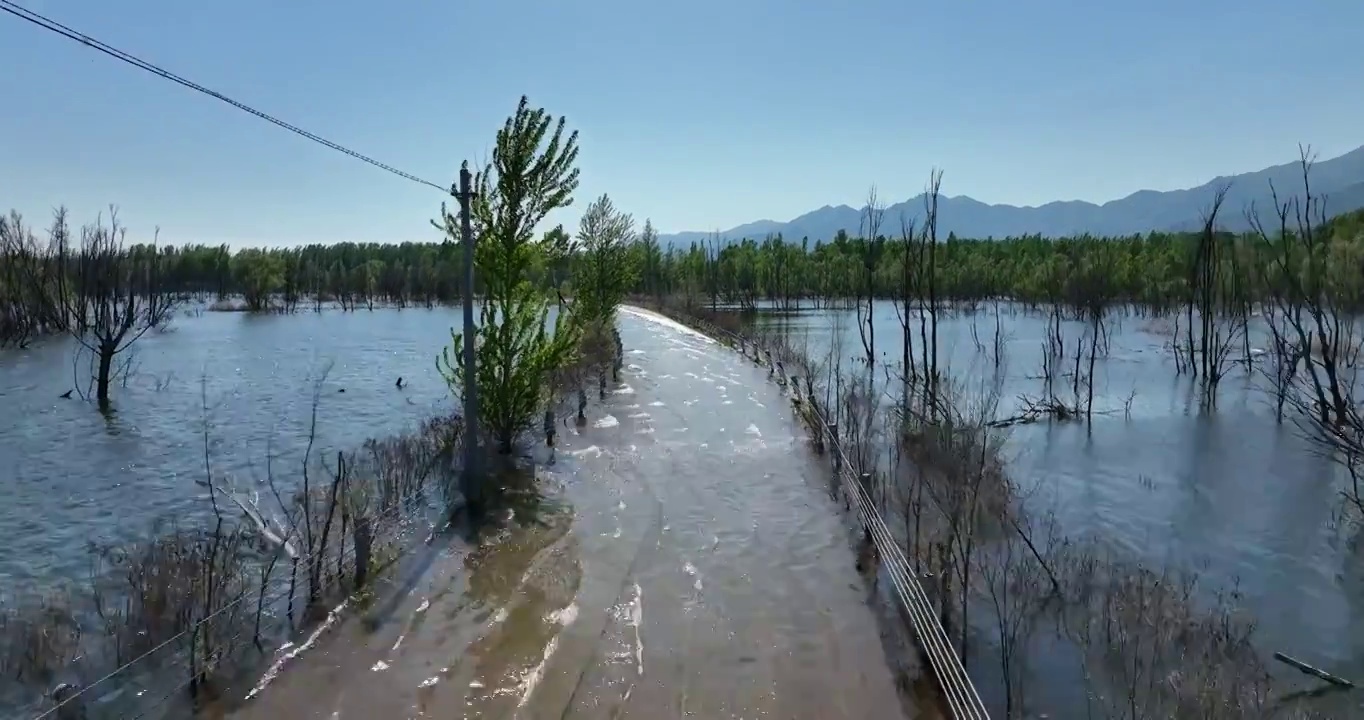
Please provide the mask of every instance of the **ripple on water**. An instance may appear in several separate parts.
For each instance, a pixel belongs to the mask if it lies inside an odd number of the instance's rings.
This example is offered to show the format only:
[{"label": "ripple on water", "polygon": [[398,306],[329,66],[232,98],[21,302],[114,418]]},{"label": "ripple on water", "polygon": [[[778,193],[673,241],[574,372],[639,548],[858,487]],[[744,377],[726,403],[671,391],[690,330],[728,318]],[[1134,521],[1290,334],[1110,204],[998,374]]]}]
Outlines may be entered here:
[{"label": "ripple on water", "polygon": [[[278,478],[296,477],[309,437],[314,384],[320,382],[314,456],[359,448],[365,440],[410,431],[419,421],[453,407],[449,389],[430,359],[439,349],[430,339],[443,336],[458,319],[458,309],[429,310],[302,313],[290,316],[249,316],[239,313],[205,313],[198,318],[178,317],[169,332],[151,332],[136,343],[137,372],[114,392],[115,415],[107,421],[88,403],[56,397],[71,387],[72,343],[63,337],[42,342],[21,353],[0,352],[0,465],[10,472],[0,474],[0,535],[10,544],[0,556],[0,586],[84,577],[88,572],[87,540],[115,542],[144,537],[155,520],[171,517],[183,522],[209,521],[213,511],[196,496],[204,471],[202,378],[209,407],[209,452],[215,477],[235,477],[240,487],[262,480],[267,456]],[[393,386],[398,375],[405,381],[402,391]]]}]

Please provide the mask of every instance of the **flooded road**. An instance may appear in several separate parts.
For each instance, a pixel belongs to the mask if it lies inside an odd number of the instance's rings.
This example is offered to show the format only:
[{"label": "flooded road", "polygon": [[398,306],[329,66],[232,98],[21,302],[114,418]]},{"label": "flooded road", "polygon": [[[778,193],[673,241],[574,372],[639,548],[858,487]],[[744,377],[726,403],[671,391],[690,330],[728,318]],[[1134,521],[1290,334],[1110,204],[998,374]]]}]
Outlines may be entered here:
[{"label": "flooded road", "polygon": [[811,457],[781,393],[761,369],[696,333],[647,312],[626,310],[620,318],[628,363],[607,402],[592,405],[584,428],[565,428],[557,462],[538,471],[560,502],[475,549],[451,547],[379,623],[350,621],[302,655],[234,718],[386,718],[903,718],[900,703],[843,523],[826,490],[826,468]]}]

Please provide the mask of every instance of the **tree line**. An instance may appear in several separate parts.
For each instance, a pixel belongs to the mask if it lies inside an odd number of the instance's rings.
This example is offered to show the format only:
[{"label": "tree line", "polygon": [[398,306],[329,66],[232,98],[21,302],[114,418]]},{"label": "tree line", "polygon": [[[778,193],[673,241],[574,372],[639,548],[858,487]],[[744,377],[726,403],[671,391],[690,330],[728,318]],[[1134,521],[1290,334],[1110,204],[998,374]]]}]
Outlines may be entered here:
[{"label": "tree line", "polygon": [[[150,242],[130,243],[116,208],[76,229],[63,208],[56,211],[42,238],[17,210],[0,219],[0,346],[24,346],[47,335],[69,334],[90,362],[89,387],[76,389],[107,407],[120,368],[118,358],[145,334],[167,324],[181,304],[196,298],[251,312],[293,312],[302,309],[431,306],[455,302],[462,296],[464,272],[460,218],[442,206],[439,219],[431,221],[445,239],[434,243],[312,245],[300,248],[242,249]],[[588,205],[576,235],[558,227],[540,236],[535,229],[550,212],[570,205],[578,185],[577,133],[567,131],[565,119],[531,107],[525,97],[499,133],[493,159],[474,177],[479,191],[469,210],[476,244],[474,266],[482,318],[476,339],[478,388],[488,429],[504,454],[551,396],[583,383],[589,369],[602,377],[620,353],[614,312],[636,279],[633,248],[639,235],[633,218],[604,195]],[[453,334],[453,345],[438,356],[438,364],[455,393],[462,394],[460,334]],[[566,285],[570,272],[576,281],[571,304],[548,290]],[[552,328],[548,321],[552,304],[560,307]]]},{"label": "tree line", "polygon": [[[1050,238],[1034,235],[996,239],[963,239],[949,233],[936,249],[933,272],[941,299],[959,301],[1007,298],[1032,303],[1084,302],[1090,297],[1166,310],[1185,304],[1194,281],[1190,268],[1199,253],[1215,250],[1219,270],[1240,302],[1262,302],[1273,296],[1283,268],[1271,232],[1228,233],[1215,230],[1210,242],[1201,242],[1202,232],[1158,232],[1122,237],[1085,236]],[[154,258],[159,288],[187,297],[241,298],[244,309],[287,311],[335,303],[344,309],[433,306],[457,301],[462,291],[463,261],[453,242],[383,244],[342,242],[285,248],[231,248],[227,246],[134,244],[125,249],[130,260],[144,265]],[[760,301],[793,308],[853,297],[869,288],[876,298],[896,297],[904,277],[903,265],[916,263],[915,241],[902,233],[859,237],[841,231],[830,241],[784,238],[780,233],[762,239],[710,240],[679,247],[663,247],[649,223],[630,242],[629,256],[636,270],[630,291],[657,297],[688,294],[731,305],[754,308]],[[16,211],[0,221],[0,343],[21,344],[60,323],[36,278],[48,278],[52,257],[71,245],[55,221],[42,240]],[[1356,310],[1364,305],[1364,214],[1363,210],[1318,222],[1312,242],[1296,236],[1291,263],[1316,271],[1336,300]],[[544,233],[521,254],[527,278],[538,287],[572,294],[582,259],[578,240],[561,226]],[[479,274],[476,293],[489,291]]]},{"label": "tree line", "polygon": [[[634,220],[601,198],[574,234],[560,225],[538,234],[536,227],[551,209],[566,205],[576,187],[576,137],[551,135],[547,126],[533,139],[550,144],[535,151],[561,153],[562,166],[513,166],[499,157],[480,175],[490,191],[525,194],[500,177],[562,169],[563,198],[517,199],[533,209],[525,214],[479,202],[473,221],[479,238],[475,292],[495,307],[515,311],[533,297],[559,304],[602,295],[606,274],[627,293],[748,309],[764,304],[787,309],[880,300],[962,306],[1008,298],[1066,317],[1090,320],[1090,361],[1097,352],[1108,308],[1126,305],[1177,318],[1175,353],[1182,370],[1217,381],[1236,343],[1249,354],[1248,323],[1266,306],[1283,310],[1279,318],[1318,317],[1312,305],[1352,315],[1364,307],[1364,210],[1329,218],[1324,199],[1310,192],[1311,157],[1303,151],[1301,187],[1281,197],[1275,188],[1273,208],[1241,208],[1252,220],[1252,231],[1232,234],[1218,229],[1226,189],[1216,195],[1197,231],[1106,237],[964,239],[937,233],[936,202],[940,173],[933,176],[924,219],[886,218],[873,188],[856,235],[840,232],[829,242],[773,236],[729,242],[717,237],[683,247],[664,247],[648,220],[636,231]],[[259,312],[388,307],[432,307],[457,301],[463,291],[463,262],[457,230],[446,213],[432,223],[446,236],[440,242],[388,244],[341,243],[277,249],[124,242],[126,232],[112,211],[74,232],[60,209],[42,237],[16,211],[0,220],[0,345],[24,345],[45,334],[68,331],[82,340],[102,367],[144,332],[169,318],[171,307],[188,298],[215,299],[219,307]],[[1304,326],[1300,345],[1330,349],[1331,342]],[[1320,397],[1337,410],[1327,379]],[[93,395],[107,399],[107,388],[97,382]],[[875,327],[869,317],[862,333],[874,337]],[[531,133],[532,128],[513,127],[501,133]],[[609,252],[599,246],[609,236]]]}]

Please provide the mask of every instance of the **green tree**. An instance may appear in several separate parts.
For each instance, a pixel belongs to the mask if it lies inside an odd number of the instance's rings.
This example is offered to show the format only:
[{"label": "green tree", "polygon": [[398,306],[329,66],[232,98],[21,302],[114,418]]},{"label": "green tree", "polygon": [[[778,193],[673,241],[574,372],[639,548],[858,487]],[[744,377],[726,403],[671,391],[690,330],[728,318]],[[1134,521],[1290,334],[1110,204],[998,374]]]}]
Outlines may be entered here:
[{"label": "green tree", "polygon": [[635,237],[633,217],[617,210],[608,196],[604,194],[587,207],[580,221],[578,236],[579,255],[574,274],[574,317],[582,331],[581,352],[588,363],[599,370],[602,390],[604,394],[606,368],[616,359],[617,341],[615,320],[618,307],[635,281],[634,256],[631,246]]},{"label": "green tree", "polygon": [[285,263],[279,255],[256,249],[246,249],[232,257],[232,269],[250,311],[258,312],[268,308],[271,295],[281,288],[284,282],[285,270]]},{"label": "green tree", "polygon": [[564,284],[569,278],[572,260],[576,247],[572,238],[562,225],[558,225],[545,234],[541,242],[546,265],[547,283],[552,290],[561,292]]},{"label": "green tree", "polygon": [[[498,132],[492,160],[476,178],[477,195],[471,202],[471,221],[476,234],[475,269],[485,294],[476,339],[476,379],[480,418],[503,454],[510,453],[517,436],[529,425],[547,398],[546,377],[572,360],[577,347],[576,327],[562,313],[557,316],[553,332],[547,329],[550,306],[542,292],[529,281],[527,270],[533,266],[538,249],[533,245],[535,228],[551,211],[569,206],[579,182],[577,132],[567,133],[565,118],[554,119],[544,108],[532,109],[523,95],[517,109]],[[463,396],[462,333],[452,332],[452,345],[445,348],[436,364],[454,392]],[[443,212],[443,227],[452,240],[459,241],[459,218]]]},{"label": "green tree", "polygon": [[578,266],[575,273],[575,313],[583,324],[608,329],[614,327],[616,310],[635,281],[635,266],[630,247],[635,238],[633,216],[617,210],[608,195],[603,195],[587,207],[581,219],[577,238],[580,250]]},{"label": "green tree", "polygon": [[663,261],[663,257],[658,240],[658,234],[651,221],[646,219],[637,244],[636,266],[643,290],[649,295],[657,299],[662,297],[661,273]]}]

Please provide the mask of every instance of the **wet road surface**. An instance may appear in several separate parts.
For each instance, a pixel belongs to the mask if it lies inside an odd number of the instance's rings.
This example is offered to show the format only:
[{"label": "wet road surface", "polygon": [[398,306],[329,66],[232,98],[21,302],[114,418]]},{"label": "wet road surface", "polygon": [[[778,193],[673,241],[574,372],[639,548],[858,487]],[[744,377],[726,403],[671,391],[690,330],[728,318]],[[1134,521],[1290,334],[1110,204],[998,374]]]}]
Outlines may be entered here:
[{"label": "wet road surface", "polygon": [[628,309],[620,314],[628,364],[606,402],[590,406],[587,426],[565,429],[557,462],[539,472],[553,499],[527,521],[476,548],[446,547],[383,623],[345,622],[302,655],[233,718],[640,718],[904,718],[846,532],[827,491],[825,467],[812,457],[778,387],[759,369],[727,349],[654,314]]}]

